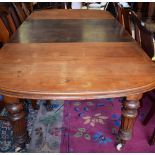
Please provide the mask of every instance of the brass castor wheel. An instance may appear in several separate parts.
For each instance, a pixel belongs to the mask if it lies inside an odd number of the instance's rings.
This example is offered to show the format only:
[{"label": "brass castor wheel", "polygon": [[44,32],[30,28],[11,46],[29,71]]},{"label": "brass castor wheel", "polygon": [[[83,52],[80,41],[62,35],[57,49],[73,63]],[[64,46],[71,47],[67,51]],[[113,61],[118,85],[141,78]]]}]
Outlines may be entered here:
[{"label": "brass castor wheel", "polygon": [[17,147],[15,148],[15,152],[19,153],[17,152],[22,152],[23,148],[21,147]]},{"label": "brass castor wheel", "polygon": [[123,149],[124,145],[123,143],[120,143],[116,145],[116,149],[119,151],[121,151]]},{"label": "brass castor wheel", "polygon": [[23,153],[23,150],[25,153],[26,145],[30,143],[31,139],[28,135],[26,142],[22,144],[18,144],[16,143],[14,144],[15,152],[16,153]]}]

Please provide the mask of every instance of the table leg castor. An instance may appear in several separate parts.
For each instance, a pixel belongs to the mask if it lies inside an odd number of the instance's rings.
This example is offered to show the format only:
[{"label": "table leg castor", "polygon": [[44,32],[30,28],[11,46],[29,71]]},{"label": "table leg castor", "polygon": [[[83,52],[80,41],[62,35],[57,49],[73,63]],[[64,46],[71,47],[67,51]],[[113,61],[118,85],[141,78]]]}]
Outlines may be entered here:
[{"label": "table leg castor", "polygon": [[116,145],[116,149],[119,151],[120,151],[124,148],[124,144],[123,143],[119,143]]},{"label": "table leg castor", "polygon": [[139,99],[140,99],[142,95],[140,93],[139,95],[129,96],[126,98],[126,101],[124,101],[122,108],[121,125],[118,133],[118,137],[120,141],[117,145],[116,147],[118,151],[122,150],[126,142],[127,141],[131,139],[132,135],[132,131],[134,124],[136,118],[138,113],[138,109],[140,106]]}]

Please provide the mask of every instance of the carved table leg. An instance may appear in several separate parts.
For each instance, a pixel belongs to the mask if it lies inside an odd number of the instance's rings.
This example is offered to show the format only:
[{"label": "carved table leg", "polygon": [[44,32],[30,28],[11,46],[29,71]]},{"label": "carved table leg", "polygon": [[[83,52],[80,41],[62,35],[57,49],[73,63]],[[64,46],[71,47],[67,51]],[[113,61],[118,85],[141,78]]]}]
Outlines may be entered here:
[{"label": "carved table leg", "polygon": [[26,142],[30,141],[29,140],[28,133],[26,129],[25,112],[23,110],[23,106],[21,102],[18,101],[20,100],[15,98],[9,97],[4,97],[4,101],[6,109],[8,113],[8,117],[12,126],[13,130],[14,145],[21,148],[25,147]]},{"label": "carved table leg", "polygon": [[142,95],[136,95],[132,96],[129,96],[127,97],[125,102],[123,103],[122,112],[121,124],[118,134],[120,141],[121,142],[117,145],[117,149],[120,150],[121,150],[126,142],[127,141],[131,139],[132,135],[132,130],[135,120],[136,117],[138,113],[137,109],[141,106],[140,105],[139,99],[140,99]]}]

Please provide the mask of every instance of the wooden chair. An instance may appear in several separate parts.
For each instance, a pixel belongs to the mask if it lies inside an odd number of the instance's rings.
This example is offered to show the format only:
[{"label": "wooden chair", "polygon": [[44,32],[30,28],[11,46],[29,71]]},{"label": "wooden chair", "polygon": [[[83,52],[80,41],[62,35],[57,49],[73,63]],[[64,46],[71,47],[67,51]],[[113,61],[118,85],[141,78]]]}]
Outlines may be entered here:
[{"label": "wooden chair", "polygon": [[2,19],[0,17],[0,31],[1,29],[0,34],[0,41],[2,44],[6,43],[9,39],[10,35],[9,36],[9,32],[6,27]]},{"label": "wooden chair", "polygon": [[[155,112],[155,90],[152,90],[152,91],[145,93],[144,96],[145,97],[149,100],[150,103],[152,103],[150,110],[143,121],[143,125],[147,125],[147,124],[150,120],[154,114]],[[141,102],[143,103],[143,98]]]},{"label": "wooden chair", "polygon": [[8,15],[6,17],[11,28],[13,33],[16,32],[16,27],[12,17],[10,14],[6,14]]},{"label": "wooden chair", "polygon": [[131,29],[131,10],[129,9],[124,9],[123,7],[121,8],[122,18],[124,28],[128,31],[130,35],[132,34]]},{"label": "wooden chair", "polygon": [[16,30],[15,24],[12,17],[9,13],[7,9],[6,11],[6,8],[0,6],[0,31],[1,29],[0,34],[0,49],[3,45],[3,44],[7,42],[12,35]]},{"label": "wooden chair", "polygon": [[114,4],[116,12],[116,17],[119,22],[123,25],[122,11],[122,7],[119,3],[115,2]]},{"label": "wooden chair", "polygon": [[[155,113],[155,90],[151,90],[153,91],[150,91],[144,94],[144,96],[141,100],[142,105],[144,101],[143,100],[147,98],[150,104],[151,103],[152,104],[148,113],[144,119],[142,123],[143,125],[147,125],[150,120]],[[155,127],[154,130],[148,142],[151,146],[152,145],[155,144]]]},{"label": "wooden chair", "polygon": [[25,2],[27,3],[23,3],[25,4],[27,9],[28,9],[31,14],[33,10],[33,2]]},{"label": "wooden chair", "polygon": [[0,4],[0,10],[6,12],[8,13],[6,14],[9,14],[13,20],[13,22],[15,26],[16,30],[20,25],[21,23],[17,13],[12,4],[13,3],[3,3],[5,4]]},{"label": "wooden chair", "polygon": [[12,3],[6,4],[6,3],[4,4],[0,4],[0,11],[4,13],[2,14],[7,14],[4,16],[7,16],[3,18],[3,22],[4,21],[7,28],[11,34],[16,31],[16,30],[20,25],[26,18],[30,13],[25,4],[26,3]]},{"label": "wooden chair", "polygon": [[135,12],[132,11],[131,14],[133,20],[135,32],[135,38],[140,45],[151,59],[154,55],[154,49],[153,38],[153,34],[144,27],[146,26],[143,26],[137,15],[136,16]]},{"label": "wooden chair", "polygon": [[133,23],[134,27],[134,33],[135,31],[134,38],[139,44],[140,45],[141,44],[140,41],[140,33],[138,25],[142,24],[141,23],[141,22],[137,15],[134,11],[131,11],[131,19]]},{"label": "wooden chair", "polygon": [[30,12],[25,4],[26,3],[21,3],[22,10],[23,10],[27,18],[30,14]]},{"label": "wooden chair", "polygon": [[[154,56],[154,49],[153,38],[153,34],[146,29],[141,23],[139,19],[135,13],[133,12],[132,11],[132,16],[134,21],[135,29],[136,33],[135,31],[135,37],[139,43],[142,48],[143,48],[147,55],[151,58]],[[147,98],[152,104],[150,110],[147,115],[143,121],[143,125],[146,125],[154,114],[155,112],[155,90],[151,90],[153,91],[150,91],[144,94],[145,98],[146,96]],[[152,135],[149,141],[149,144],[152,145],[155,143],[155,127]],[[141,103],[143,104],[143,99],[142,97]]]},{"label": "wooden chair", "polygon": [[[131,14],[134,25],[135,31],[135,38],[140,45],[144,50],[149,57],[152,58],[154,55],[154,49],[153,38],[153,34],[149,31],[147,30],[145,26],[143,26],[140,20],[136,14],[136,13],[132,11]],[[146,125],[154,114],[155,112],[155,90],[151,90],[153,91],[150,91],[144,94],[144,97],[148,97],[147,98],[152,104],[150,110],[147,115],[143,121],[143,125]],[[155,143],[155,127],[152,135],[149,141],[149,144],[152,145]],[[142,98],[141,101],[142,105],[143,103],[143,99],[145,98]]]},{"label": "wooden chair", "polygon": [[16,27],[16,30],[21,24],[21,22],[19,17],[14,7],[13,8],[13,4],[11,3],[8,8],[8,10],[12,17]]},{"label": "wooden chair", "polygon": [[129,9],[122,8],[124,7],[122,5],[118,3],[114,3],[116,8],[117,15],[116,19],[117,17],[118,20],[129,33],[130,35],[131,33],[131,21],[130,23],[131,19],[130,18],[131,14],[131,10]]},{"label": "wooden chair", "polygon": [[9,33],[9,36],[11,36],[13,32],[11,27],[8,21],[7,14],[7,13],[1,10],[0,11],[0,17],[3,22]]},{"label": "wooden chair", "polygon": [[141,41],[141,46],[150,58],[152,58],[154,55],[154,49],[153,38],[153,34],[144,27],[145,26],[140,25],[139,27],[140,31]]},{"label": "wooden chair", "polygon": [[16,31],[15,23],[14,22],[12,17],[7,11],[1,10],[0,11],[0,16],[4,23],[9,32],[10,36]]},{"label": "wooden chair", "polygon": [[22,8],[20,3],[18,2],[13,2],[12,4],[14,8],[15,9],[17,14],[19,18],[21,23],[26,19],[26,16]]},{"label": "wooden chair", "polygon": [[114,2],[108,2],[106,7],[105,10],[108,11],[115,17],[117,16],[116,11],[115,5]]},{"label": "wooden chair", "polygon": [[155,144],[155,129],[154,127],[153,133],[151,137],[152,138],[150,138],[148,143],[151,145]]}]

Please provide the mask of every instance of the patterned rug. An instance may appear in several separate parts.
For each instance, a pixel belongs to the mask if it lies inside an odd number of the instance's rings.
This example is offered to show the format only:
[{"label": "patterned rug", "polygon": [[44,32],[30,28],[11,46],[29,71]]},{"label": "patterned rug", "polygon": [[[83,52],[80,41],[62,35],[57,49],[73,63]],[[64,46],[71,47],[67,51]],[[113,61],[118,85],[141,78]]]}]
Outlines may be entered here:
[{"label": "patterned rug", "polygon": [[28,152],[45,152],[43,153],[49,152],[47,153],[51,152],[55,153],[60,152],[61,134],[62,123],[63,117],[63,107],[64,101],[51,101],[51,105],[53,106],[53,110],[50,112],[46,111],[45,105],[44,107],[43,104],[44,101],[40,101],[40,109],[38,112],[38,114],[33,127],[32,133],[31,135],[32,139],[29,146],[28,147]]},{"label": "patterned rug", "polygon": [[[41,108],[37,111],[33,110],[29,101],[25,103],[25,107],[27,114],[27,121],[30,137],[31,135],[31,141],[23,152],[70,152],[77,153],[86,152],[90,153],[97,152],[119,152],[115,149],[115,145],[117,141],[116,134],[120,125],[121,98],[115,98],[113,99],[85,100],[81,101],[51,101],[51,104],[54,110],[51,112],[46,111],[44,105],[44,101],[37,101]],[[144,127],[141,123],[148,111],[150,106],[151,106],[148,100],[146,98],[146,104],[140,109],[139,116],[136,121],[133,135],[133,139],[126,144],[125,148],[120,152],[155,152],[155,146],[149,146],[147,141],[151,134],[154,128],[155,116],[152,118],[148,125]],[[12,143],[12,129],[9,122],[4,122],[0,121],[0,152],[14,152],[14,147]],[[3,115],[7,115],[5,111],[3,111]]]}]

